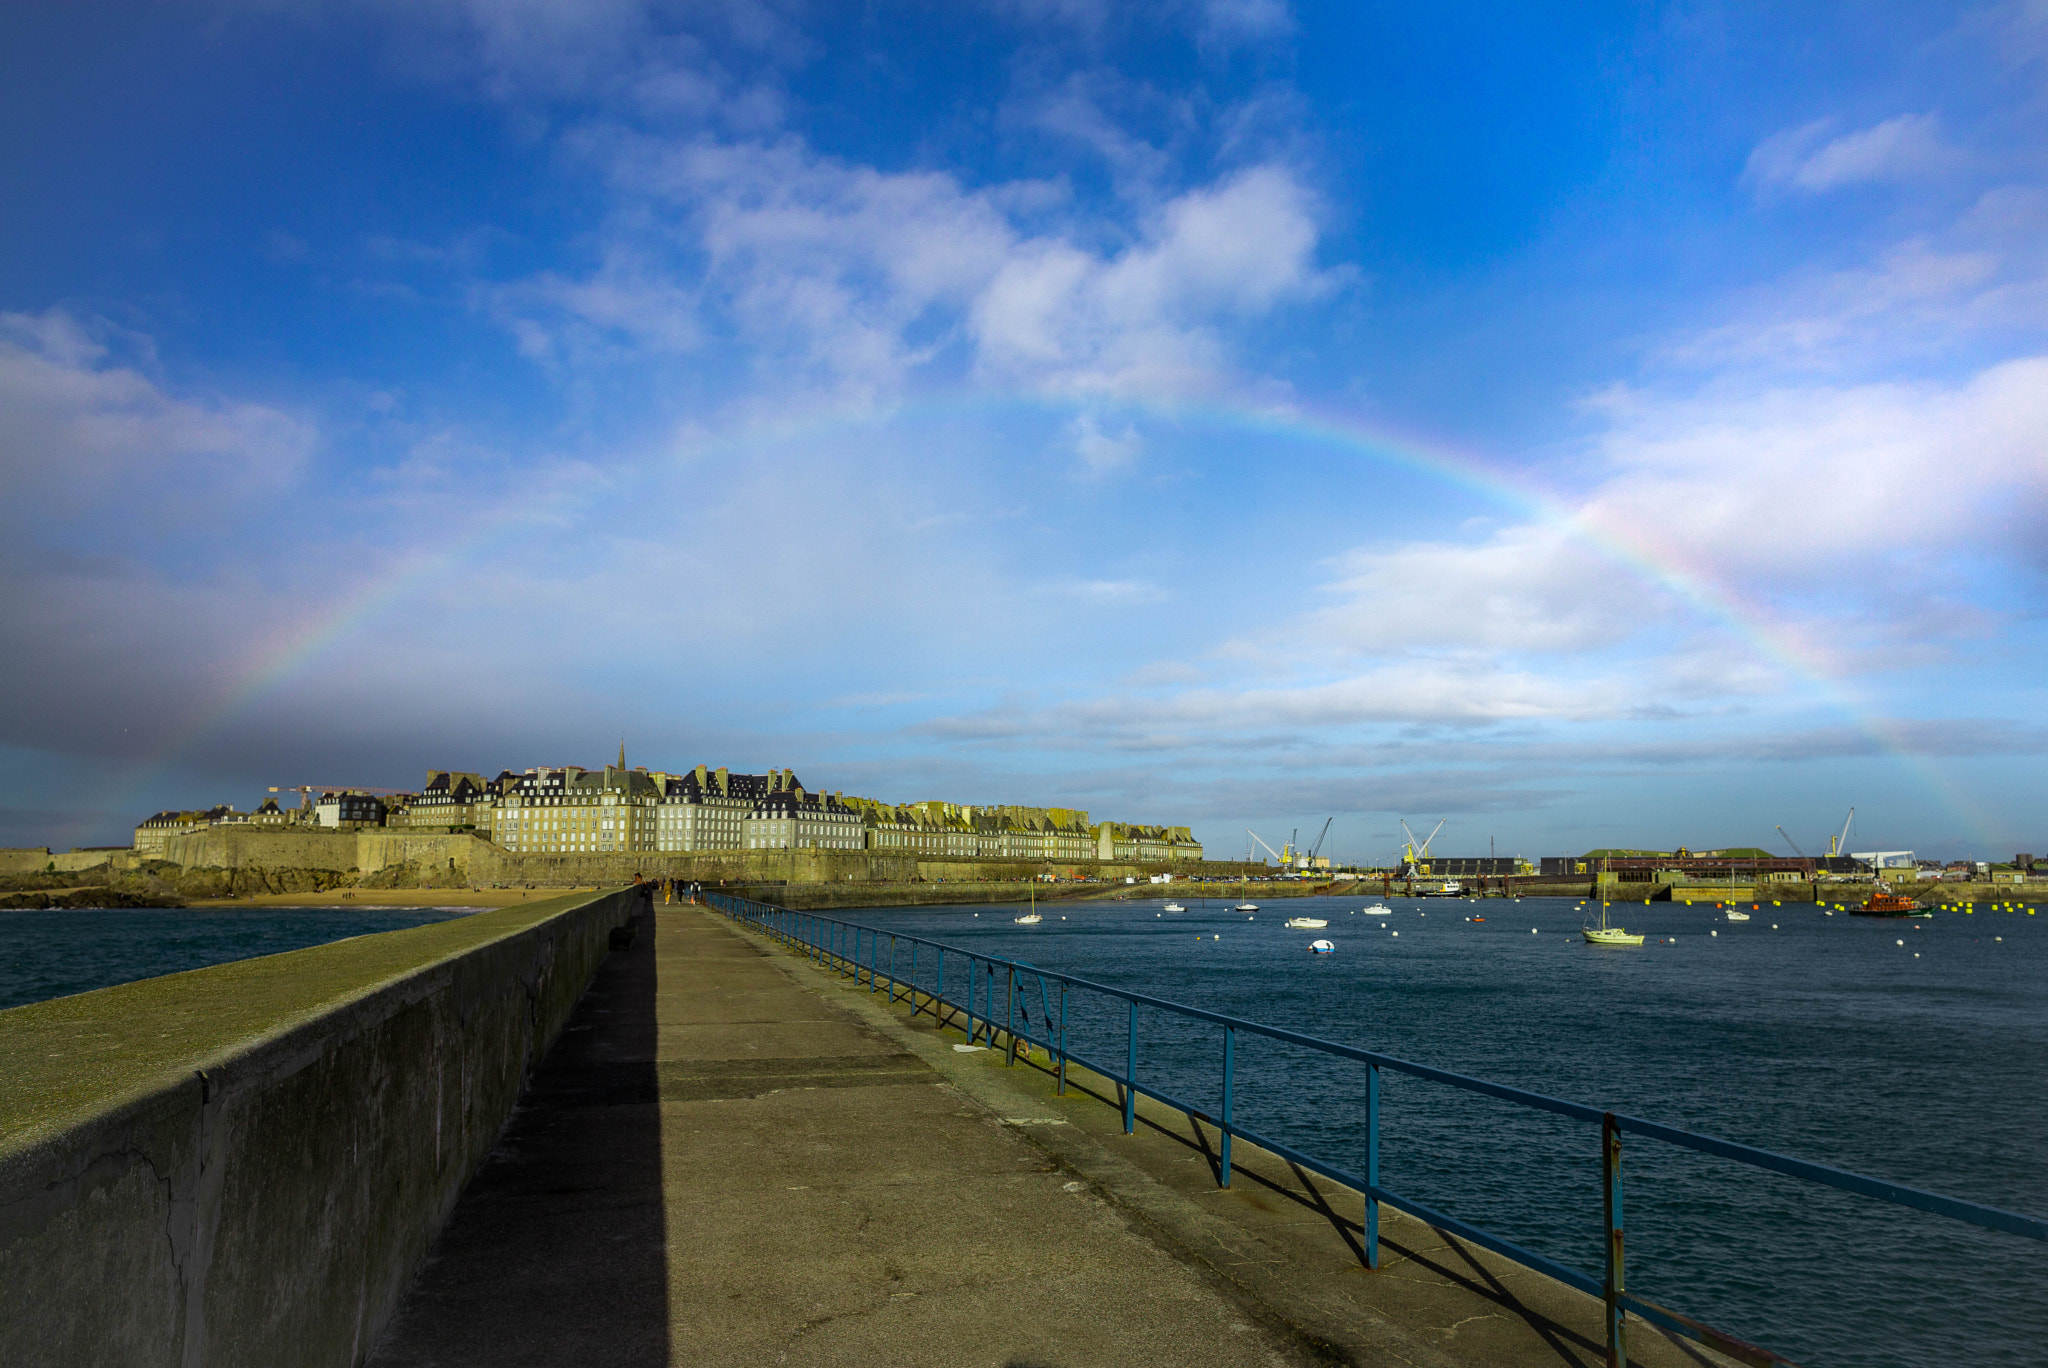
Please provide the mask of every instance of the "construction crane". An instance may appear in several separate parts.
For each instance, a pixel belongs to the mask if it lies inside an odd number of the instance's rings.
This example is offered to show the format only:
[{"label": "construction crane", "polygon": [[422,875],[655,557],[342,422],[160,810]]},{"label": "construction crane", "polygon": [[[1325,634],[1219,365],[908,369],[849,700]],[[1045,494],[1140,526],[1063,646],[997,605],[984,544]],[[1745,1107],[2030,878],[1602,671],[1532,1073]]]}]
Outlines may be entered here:
[{"label": "construction crane", "polygon": [[1407,840],[1402,853],[1411,875],[1419,870],[1426,873],[1426,868],[1421,868],[1428,855],[1429,847],[1448,819],[1441,819],[1427,838],[1418,843],[1413,831],[1402,818],[1400,824]]},{"label": "construction crane", "polygon": [[297,792],[310,799],[311,795],[335,792],[349,792],[369,794],[388,795],[412,792],[402,789],[373,787],[361,785],[328,784],[320,785],[270,786],[267,791],[272,793]]},{"label": "construction crane", "polygon": [[1321,850],[1326,840],[1334,820],[1333,816],[1325,820],[1325,825],[1308,855],[1302,864],[1302,868],[1313,868],[1320,855]]},{"label": "construction crane", "polygon": [[1777,825],[1775,829],[1800,858],[1806,858],[1803,851],[1789,835],[1781,825]]},{"label": "construction crane", "polygon": [[1855,810],[1852,805],[1849,811],[1840,835],[1831,839],[1828,855],[1832,858],[1846,853],[1846,840],[1852,823]]},{"label": "construction crane", "polygon": [[1287,863],[1287,857],[1272,847],[1254,832],[1246,828],[1248,835],[1256,847],[1265,850],[1273,859],[1284,867]]}]

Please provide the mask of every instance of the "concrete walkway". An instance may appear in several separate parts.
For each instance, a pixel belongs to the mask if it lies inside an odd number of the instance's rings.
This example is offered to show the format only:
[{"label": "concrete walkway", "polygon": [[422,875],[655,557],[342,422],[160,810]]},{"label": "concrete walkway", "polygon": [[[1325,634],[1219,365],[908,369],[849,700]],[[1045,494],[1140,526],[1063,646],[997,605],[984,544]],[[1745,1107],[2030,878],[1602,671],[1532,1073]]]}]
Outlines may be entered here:
[{"label": "concrete walkway", "polygon": [[[1041,1069],[1003,1067],[995,1052],[956,1053],[962,1037],[693,906],[658,906],[632,949],[615,952],[532,1086],[496,1155],[470,1186],[407,1303],[368,1362],[381,1368],[439,1365],[1035,1365],[1516,1364],[1585,1368],[1600,1362],[1598,1303],[1387,1212],[1385,1268],[1367,1274],[1354,1253],[1356,1195],[1315,1182],[1245,1145],[1231,1191],[1214,1189],[1208,1138],[1182,1116],[1147,1107],[1133,1137],[1083,1076],[1060,1098]],[[1631,1359],[1656,1366],[1728,1361],[1637,1329]]]},{"label": "concrete walkway", "polygon": [[471,1187],[406,1305],[369,1362],[376,1365],[852,1365],[1285,1364],[1301,1357],[1099,1202],[1072,1192],[1044,1154],[950,1086],[923,1062],[802,986],[758,947],[696,908],[657,907],[655,935],[614,956],[488,1166]]}]

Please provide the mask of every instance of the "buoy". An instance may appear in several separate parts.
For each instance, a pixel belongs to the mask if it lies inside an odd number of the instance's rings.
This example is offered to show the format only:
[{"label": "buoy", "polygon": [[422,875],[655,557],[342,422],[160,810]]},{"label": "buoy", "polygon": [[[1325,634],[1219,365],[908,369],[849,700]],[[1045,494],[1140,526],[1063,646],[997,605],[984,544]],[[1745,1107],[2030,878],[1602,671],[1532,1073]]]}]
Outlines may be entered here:
[{"label": "buoy", "polygon": [[1391,932],[1392,936],[1398,937],[1398,931]]},{"label": "buoy", "polygon": [[1718,931],[1716,930],[1710,930],[1710,937],[1718,937]]},{"label": "buoy", "polygon": [[1915,952],[1913,956],[1915,958],[1919,958],[1921,957],[1919,953]]},{"label": "buoy", "polygon": [[1903,939],[1899,939],[1895,942],[1899,947],[1904,945]]},{"label": "buoy", "polygon": [[1777,924],[1772,924],[1771,929],[1779,929]]},{"label": "buoy", "polygon": [[1537,928],[1531,928],[1531,934],[1533,935],[1538,934]]}]

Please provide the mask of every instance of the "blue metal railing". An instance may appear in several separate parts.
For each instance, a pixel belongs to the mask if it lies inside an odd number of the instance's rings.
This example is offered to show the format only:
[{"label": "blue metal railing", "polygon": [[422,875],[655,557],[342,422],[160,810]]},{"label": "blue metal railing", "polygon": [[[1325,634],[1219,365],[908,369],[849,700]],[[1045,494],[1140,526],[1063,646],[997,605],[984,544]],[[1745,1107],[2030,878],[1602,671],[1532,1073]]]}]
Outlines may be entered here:
[{"label": "blue metal railing", "polygon": [[[968,1040],[1007,1041],[1008,1062],[1014,1063],[1019,1045],[1038,1045],[1053,1060],[1059,1093],[1066,1093],[1068,1061],[1079,1063],[1116,1085],[1126,1134],[1135,1130],[1138,1094],[1214,1126],[1219,1134],[1218,1186],[1231,1186],[1231,1140],[1239,1136],[1292,1163],[1363,1194],[1362,1247],[1367,1268],[1379,1267],[1378,1207],[1381,1203],[1604,1301],[1609,1368],[1626,1368],[1626,1312],[1762,1368],[1788,1360],[1625,1291],[1622,1138],[1625,1133],[2037,1241],[2048,1241],[2048,1219],[1998,1209],[1685,1130],[1122,989],[933,940],[708,891],[703,897],[715,909],[756,926],[822,965],[829,965],[895,1000],[900,989],[908,994],[914,1013],[930,1010],[942,1023],[962,1011]],[[1606,1252],[1604,1274],[1598,1279],[1455,1217],[1390,1191],[1379,1184],[1380,1074],[1385,1069],[1601,1127]],[[1234,1114],[1234,1043],[1242,1032],[1365,1064],[1366,1172],[1356,1174],[1239,1123]],[[1141,1005],[1223,1028],[1220,1116],[1138,1080],[1138,1009]],[[1069,992],[1093,993],[1128,1003],[1127,1044],[1122,1068],[1068,1049]],[[1017,1024],[1019,975],[1037,979],[1044,1035]],[[966,1002],[945,995],[947,956],[967,961]],[[925,989],[916,978],[924,954],[932,955],[935,986]],[[1003,1018],[996,1018],[996,971],[1005,973]],[[908,978],[897,977],[899,951],[909,947]],[[1057,1018],[1052,1010],[1048,984],[1058,985]]]}]

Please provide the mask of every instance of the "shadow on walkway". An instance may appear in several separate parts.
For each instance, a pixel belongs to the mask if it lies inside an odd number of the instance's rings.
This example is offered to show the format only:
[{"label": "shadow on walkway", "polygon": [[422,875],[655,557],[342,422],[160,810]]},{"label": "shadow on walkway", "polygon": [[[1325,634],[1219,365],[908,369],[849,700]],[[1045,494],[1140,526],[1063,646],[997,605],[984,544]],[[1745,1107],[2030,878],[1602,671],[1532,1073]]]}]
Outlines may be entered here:
[{"label": "shadow on walkway", "polygon": [[669,1363],[668,1287],[656,1054],[656,962],[652,912],[641,911],[630,947],[614,948],[526,1089],[499,1143],[468,1186],[396,1317],[367,1361],[371,1368],[597,1364],[650,1368]]}]

